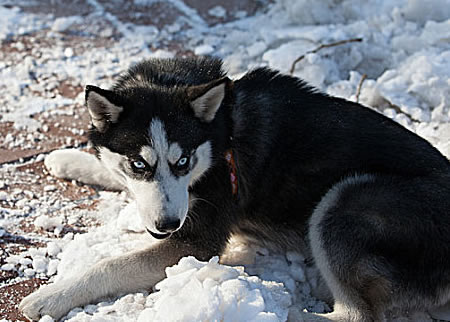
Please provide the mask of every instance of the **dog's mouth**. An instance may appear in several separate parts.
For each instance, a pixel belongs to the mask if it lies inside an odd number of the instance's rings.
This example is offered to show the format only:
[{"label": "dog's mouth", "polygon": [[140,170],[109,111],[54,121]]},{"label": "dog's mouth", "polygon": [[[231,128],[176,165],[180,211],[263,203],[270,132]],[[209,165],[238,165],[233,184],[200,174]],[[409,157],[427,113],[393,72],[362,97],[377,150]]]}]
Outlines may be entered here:
[{"label": "dog's mouth", "polygon": [[167,233],[163,234],[155,233],[151,231],[147,228],[146,227],[147,232],[153,237],[160,240],[165,239],[171,236],[171,233]]}]

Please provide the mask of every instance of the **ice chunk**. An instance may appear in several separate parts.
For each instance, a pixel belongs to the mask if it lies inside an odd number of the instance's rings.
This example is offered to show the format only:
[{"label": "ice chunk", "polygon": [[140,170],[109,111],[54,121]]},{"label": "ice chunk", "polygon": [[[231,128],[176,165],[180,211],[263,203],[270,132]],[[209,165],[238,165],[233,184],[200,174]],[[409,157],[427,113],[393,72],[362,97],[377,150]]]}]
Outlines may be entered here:
[{"label": "ice chunk", "polygon": [[45,230],[50,230],[54,228],[62,226],[62,219],[58,217],[50,217],[46,215],[41,215],[34,221],[34,225],[37,227],[41,227]]},{"label": "ice chunk", "polygon": [[82,17],[78,16],[73,16],[69,17],[62,17],[55,19],[55,20],[52,25],[51,29],[54,31],[59,32],[63,32],[67,30],[75,24],[79,24],[84,22],[83,21]]},{"label": "ice chunk", "polygon": [[24,275],[29,278],[33,277],[36,273],[36,271],[34,269],[28,268],[24,270]]},{"label": "ice chunk", "polygon": [[4,264],[1,266],[1,270],[8,271],[14,270],[15,269],[15,265],[10,263],[6,264]]},{"label": "ice chunk", "polygon": [[194,51],[195,55],[206,55],[211,54],[214,50],[214,49],[211,45],[205,44],[203,45],[201,45],[195,48]]},{"label": "ice chunk", "polygon": [[224,8],[221,6],[216,6],[208,10],[208,14],[215,17],[220,18],[225,18],[227,13],[225,8]]},{"label": "ice chunk", "polygon": [[47,273],[48,276],[52,276],[52,275],[56,274],[59,263],[59,260],[57,259],[51,259],[48,264]]},{"label": "ice chunk", "polygon": [[43,316],[39,321],[40,322],[55,322],[55,321],[51,316],[47,315]]},{"label": "ice chunk", "polygon": [[410,0],[406,2],[406,6],[401,9],[403,14],[406,19],[418,22],[423,23],[429,20],[442,21],[450,18],[450,0]]},{"label": "ice chunk", "polygon": [[48,255],[52,256],[56,256],[61,250],[57,243],[53,242],[49,242],[47,245],[47,251]]},{"label": "ice chunk", "polygon": [[48,259],[44,257],[36,256],[38,257],[34,257],[33,260],[32,265],[34,270],[39,273],[43,273],[43,272],[47,271],[48,261]]}]

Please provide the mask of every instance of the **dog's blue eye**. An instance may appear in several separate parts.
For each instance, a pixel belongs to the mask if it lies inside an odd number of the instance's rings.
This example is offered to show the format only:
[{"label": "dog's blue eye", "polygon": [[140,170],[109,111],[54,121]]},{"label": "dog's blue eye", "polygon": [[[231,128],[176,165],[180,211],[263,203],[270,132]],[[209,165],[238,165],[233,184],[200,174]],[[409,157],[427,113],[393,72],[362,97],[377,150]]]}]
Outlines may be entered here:
[{"label": "dog's blue eye", "polygon": [[133,161],[132,164],[134,168],[138,169],[142,169],[146,168],[146,164],[144,162],[140,161]]},{"label": "dog's blue eye", "polygon": [[183,157],[179,159],[177,163],[178,168],[179,167],[183,167],[186,166],[188,162],[188,158],[187,157]]}]

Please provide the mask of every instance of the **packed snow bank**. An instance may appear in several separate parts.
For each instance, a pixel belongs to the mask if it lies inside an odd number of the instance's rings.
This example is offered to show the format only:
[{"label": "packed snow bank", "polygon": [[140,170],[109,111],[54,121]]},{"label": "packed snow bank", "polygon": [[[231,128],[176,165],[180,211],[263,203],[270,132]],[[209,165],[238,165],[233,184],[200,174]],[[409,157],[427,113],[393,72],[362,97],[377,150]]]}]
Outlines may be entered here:
[{"label": "packed snow bank", "polygon": [[192,257],[187,257],[180,260],[179,264],[166,269],[167,278],[156,285],[157,292],[149,296],[147,300],[151,307],[143,311],[139,317],[138,322],[151,321],[253,321],[283,321],[287,320],[288,308],[291,303],[290,296],[281,283],[263,281],[255,276],[250,277],[244,271],[243,267],[232,267],[220,265],[216,256],[207,263],[200,262]]}]

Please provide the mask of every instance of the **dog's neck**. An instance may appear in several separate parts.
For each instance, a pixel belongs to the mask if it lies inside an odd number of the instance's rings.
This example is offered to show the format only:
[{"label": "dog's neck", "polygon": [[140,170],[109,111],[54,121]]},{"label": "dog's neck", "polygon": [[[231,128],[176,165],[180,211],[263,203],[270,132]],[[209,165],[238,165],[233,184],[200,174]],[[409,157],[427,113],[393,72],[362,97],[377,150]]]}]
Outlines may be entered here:
[{"label": "dog's neck", "polygon": [[235,105],[231,110],[231,135],[229,139],[235,170],[236,182],[238,189],[237,195],[238,199],[245,203],[251,197],[253,189],[257,189],[258,179],[266,163],[270,156],[267,148],[271,145],[270,136],[266,135],[272,126],[270,115],[265,115],[265,111],[260,111],[258,106],[247,106],[239,105],[239,97]]}]

